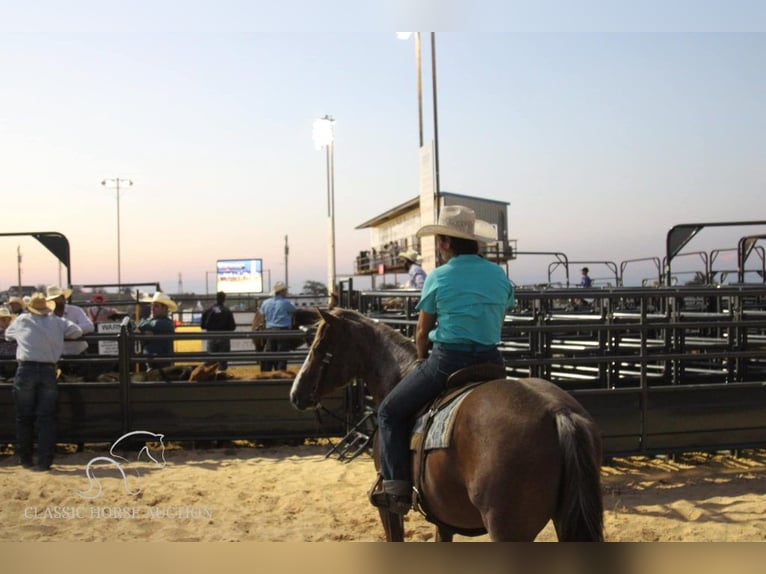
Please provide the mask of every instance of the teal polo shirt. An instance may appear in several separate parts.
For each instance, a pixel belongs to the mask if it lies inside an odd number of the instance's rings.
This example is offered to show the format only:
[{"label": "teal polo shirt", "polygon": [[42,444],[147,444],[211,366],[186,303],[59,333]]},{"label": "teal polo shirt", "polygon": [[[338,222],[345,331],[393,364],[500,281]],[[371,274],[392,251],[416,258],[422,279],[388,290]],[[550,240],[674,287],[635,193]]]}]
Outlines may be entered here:
[{"label": "teal polo shirt", "polygon": [[515,304],[514,289],[502,268],[476,255],[458,255],[429,273],[424,284],[417,309],[437,316],[437,325],[429,334],[429,338],[433,343],[495,345],[500,341],[502,326],[506,310]]}]

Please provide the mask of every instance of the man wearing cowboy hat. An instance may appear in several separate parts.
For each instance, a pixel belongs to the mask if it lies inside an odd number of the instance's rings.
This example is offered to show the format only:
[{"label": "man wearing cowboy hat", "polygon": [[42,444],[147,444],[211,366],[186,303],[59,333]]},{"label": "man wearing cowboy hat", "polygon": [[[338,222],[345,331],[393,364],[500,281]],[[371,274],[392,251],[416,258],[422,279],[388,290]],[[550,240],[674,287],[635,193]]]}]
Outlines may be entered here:
[{"label": "man wearing cowboy hat", "polygon": [[[293,316],[296,310],[294,305],[286,298],[288,287],[283,281],[277,281],[270,292],[272,296],[263,302],[257,312],[256,322],[262,322],[267,330],[288,330],[292,328]],[[291,350],[289,338],[267,338],[265,352],[287,352]],[[287,370],[287,361],[283,359],[278,361],[261,361],[261,372],[268,372],[274,369],[281,370]]]},{"label": "man wearing cowboy hat", "polygon": [[[448,205],[441,210],[438,224],[423,226],[417,233],[418,237],[436,235],[439,253],[445,263],[431,272],[426,279],[416,308],[419,312],[415,338],[418,357],[417,363],[382,401],[378,410],[381,482],[376,484],[370,496],[373,504],[404,515],[410,508],[412,494],[409,443],[414,413],[445,390],[448,376],[461,368],[476,364],[489,363],[505,365],[497,347],[506,310],[514,305],[514,290],[503,269],[479,256],[479,243],[493,240],[491,225],[476,219],[474,210],[464,206]],[[429,347],[432,343],[433,349],[429,356]]]},{"label": "man wearing cowboy hat", "polygon": [[415,250],[410,250],[399,254],[399,258],[404,260],[405,267],[408,272],[409,281],[407,287],[415,289],[422,289],[427,275],[420,264],[421,262],[421,257]]},{"label": "man wearing cowboy hat", "polygon": [[[66,302],[71,298],[72,290],[55,285],[49,285],[46,291],[46,300],[55,303],[54,314],[67,319],[78,325],[85,335],[95,332],[95,326],[81,307]],[[62,358],[75,357],[86,353],[89,344],[85,341],[65,341]],[[62,365],[62,370],[65,374],[72,375],[84,374],[86,370],[85,365],[71,364],[67,365],[65,360]]]},{"label": "man wearing cowboy hat", "polygon": [[21,297],[13,296],[8,299],[7,305],[13,315],[18,315],[24,312],[25,308],[25,302]]},{"label": "man wearing cowboy hat", "polygon": [[[143,334],[156,335],[172,335],[175,331],[175,324],[168,314],[177,311],[177,305],[167,294],[160,292],[155,292],[151,298],[143,300],[151,305],[150,317],[139,320],[137,330]],[[147,369],[163,368],[172,366],[173,361],[169,359],[173,353],[173,338],[167,338],[153,340],[143,340],[142,354],[151,357],[147,362]],[[161,357],[158,360],[152,357]]]},{"label": "man wearing cowboy hat", "polygon": [[27,306],[27,312],[18,316],[5,331],[6,338],[17,342],[16,358],[18,366],[14,379],[13,393],[16,410],[16,453],[24,467],[33,467],[33,457],[34,427],[36,422],[38,431],[38,445],[37,470],[49,470],[54,457],[56,433],[56,405],[57,399],[56,364],[62,355],[65,339],[76,339],[83,335],[82,329],[73,322],[52,313],[55,306],[54,301],[48,301],[43,293],[33,293]]}]

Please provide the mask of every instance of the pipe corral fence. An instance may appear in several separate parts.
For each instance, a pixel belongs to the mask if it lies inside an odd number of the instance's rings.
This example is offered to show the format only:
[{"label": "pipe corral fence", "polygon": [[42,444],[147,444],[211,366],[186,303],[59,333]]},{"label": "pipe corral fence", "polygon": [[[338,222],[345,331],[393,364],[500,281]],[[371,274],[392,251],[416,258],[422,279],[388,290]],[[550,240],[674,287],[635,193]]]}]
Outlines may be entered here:
[{"label": "pipe corral fence", "polygon": [[[539,289],[517,289],[517,306],[506,315],[501,346],[509,377],[538,377],[548,379],[571,392],[595,418],[602,431],[606,456],[750,448],[766,446],[766,284],[635,287]],[[69,361],[93,368],[109,363],[115,365],[120,379],[114,382],[59,382],[58,441],[64,443],[109,442],[134,429],[161,432],[170,440],[265,439],[298,439],[343,436],[370,413],[362,380],[325,400],[321,417],[293,409],[288,398],[291,380],[234,380],[203,382],[136,382],[130,378],[144,358],[136,352],[145,338],[161,336],[134,333],[129,320],[123,320],[117,333],[87,335],[90,343],[106,342],[115,350],[110,354],[90,353]],[[177,343],[227,337],[232,340],[232,352],[212,355],[202,350],[175,352],[171,359],[179,365],[226,358],[231,366],[256,364],[259,360],[285,358],[295,368],[305,359],[307,347],[284,353],[258,353],[250,339],[267,335],[249,330],[249,321],[238,321],[238,330],[230,333],[178,332],[170,337]],[[340,302],[412,335],[416,322],[417,290],[354,291],[350,284],[340,292]],[[0,442],[14,441],[14,413],[11,381],[0,382]],[[298,330],[279,332],[286,337],[304,335]],[[13,365],[13,359],[2,359],[0,365]]]}]

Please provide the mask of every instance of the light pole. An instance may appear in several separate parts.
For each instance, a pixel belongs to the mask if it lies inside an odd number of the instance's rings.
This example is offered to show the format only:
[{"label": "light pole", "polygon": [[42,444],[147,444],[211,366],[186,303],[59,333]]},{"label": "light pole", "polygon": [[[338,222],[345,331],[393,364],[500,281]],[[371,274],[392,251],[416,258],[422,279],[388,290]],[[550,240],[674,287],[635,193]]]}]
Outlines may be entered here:
[{"label": "light pole", "polygon": [[313,138],[317,149],[326,148],[327,176],[327,202],[328,224],[328,242],[329,246],[328,259],[328,290],[330,305],[336,292],[335,286],[336,280],[335,237],[334,204],[334,131],[335,121],[329,114],[313,122]]},{"label": "light pole", "polygon": [[[206,279],[205,278],[206,284],[206,294],[209,294],[209,284],[208,282],[209,274],[215,274],[218,272],[214,271],[205,271]],[[216,287],[217,289],[217,284]]]},{"label": "light pole", "polygon": [[111,183],[116,190],[117,208],[117,277],[118,289],[121,284],[121,256],[120,233],[120,186],[126,184],[129,186],[133,185],[133,181],[129,179],[113,178],[102,180],[101,184],[107,188]]},{"label": "light pole", "polygon": [[[440,209],[440,178],[439,155],[437,88],[435,32],[430,32],[431,48],[431,64],[432,86],[433,118],[434,144],[434,191],[435,199],[436,219],[438,220]],[[423,146],[423,113],[422,90],[421,67],[421,41],[420,32],[415,32],[416,63],[417,73],[417,87],[418,107],[419,129],[419,144],[422,149]],[[409,39],[412,34],[411,32],[397,32],[397,38],[405,40]]]}]

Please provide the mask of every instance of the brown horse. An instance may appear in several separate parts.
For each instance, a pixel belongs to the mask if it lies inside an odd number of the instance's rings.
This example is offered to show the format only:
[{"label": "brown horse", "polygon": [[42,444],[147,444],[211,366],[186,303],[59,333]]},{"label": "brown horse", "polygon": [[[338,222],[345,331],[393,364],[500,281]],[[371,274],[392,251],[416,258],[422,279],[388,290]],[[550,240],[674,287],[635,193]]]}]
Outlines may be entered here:
[{"label": "brown horse", "polygon": [[[456,415],[450,447],[428,451],[424,464],[425,474],[420,494],[430,511],[426,518],[437,525],[437,540],[451,541],[454,534],[478,535],[488,532],[492,541],[532,541],[552,518],[559,541],[603,541],[603,508],[600,485],[601,440],[596,424],[579,403],[569,394],[550,382],[539,379],[499,379],[477,386],[463,401]],[[330,313],[320,311],[322,318],[307,358],[295,379],[290,394],[291,403],[300,410],[317,407],[322,397],[356,378],[363,379],[377,406],[416,361],[415,344],[393,329],[350,310],[336,309]],[[404,536],[402,516],[379,509],[388,541],[402,541]]]}]

